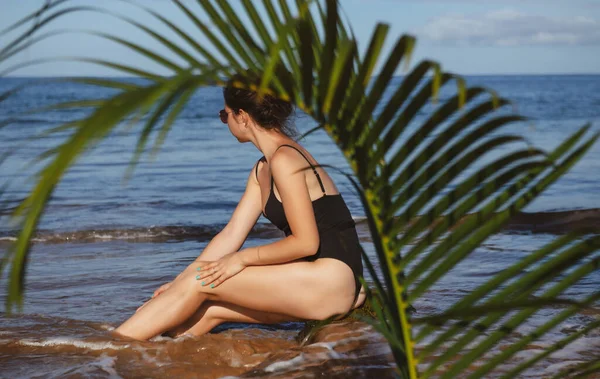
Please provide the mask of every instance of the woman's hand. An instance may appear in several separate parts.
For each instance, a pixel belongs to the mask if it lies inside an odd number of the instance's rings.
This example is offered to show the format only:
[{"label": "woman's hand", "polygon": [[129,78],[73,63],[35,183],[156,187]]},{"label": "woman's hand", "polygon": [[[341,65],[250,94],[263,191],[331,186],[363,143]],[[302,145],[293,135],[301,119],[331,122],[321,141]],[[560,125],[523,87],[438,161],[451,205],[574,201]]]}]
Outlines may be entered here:
[{"label": "woman's hand", "polygon": [[237,274],[247,267],[242,260],[240,254],[236,252],[224,256],[219,260],[211,262],[202,261],[198,262],[197,273],[196,279],[201,282],[201,286],[210,286],[210,288],[214,288],[218,286],[226,280]]}]

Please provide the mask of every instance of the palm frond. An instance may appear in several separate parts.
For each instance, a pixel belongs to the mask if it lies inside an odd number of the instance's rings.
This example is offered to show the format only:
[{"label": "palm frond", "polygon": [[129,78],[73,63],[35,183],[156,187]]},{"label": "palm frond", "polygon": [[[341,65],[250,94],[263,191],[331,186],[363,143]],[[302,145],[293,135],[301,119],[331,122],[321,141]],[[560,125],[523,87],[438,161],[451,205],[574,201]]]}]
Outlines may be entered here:
[{"label": "palm frond", "polygon": [[[505,134],[506,127],[527,118],[502,111],[511,102],[487,88],[469,87],[463,77],[444,71],[439,63],[427,60],[416,64],[401,80],[393,76],[410,60],[416,42],[413,36],[398,37],[387,56],[382,50],[389,33],[389,25],[377,24],[363,53],[352,29],[345,20],[338,1],[264,0],[259,4],[267,17],[262,18],[255,2],[244,0],[236,10],[226,0],[196,1],[201,13],[182,0],[173,0],[178,11],[194,26],[186,31],[148,6],[132,4],[182,39],[178,43],[144,23],[101,7],[71,6],[68,0],[57,0],[0,32],[13,32],[35,19],[37,24],[20,33],[0,51],[0,66],[22,51],[70,30],[43,32],[47,26],[59,23],[64,16],[90,11],[101,17],[114,17],[149,36],[155,44],[165,47],[171,55],[158,54],[153,48],[120,36],[91,30],[83,32],[124,47],[170,72],[169,78],[117,60],[93,57],[63,57],[29,61],[0,69],[1,75],[32,65],[61,60],[85,62],[145,79],[143,84],[91,78],[66,78],[62,80],[116,90],[109,98],[67,102],[36,110],[87,108],[92,111],[87,116],[45,131],[73,130],[64,143],[42,155],[52,160],[40,171],[37,183],[13,214],[22,224],[15,247],[0,261],[0,275],[10,263],[7,309],[21,303],[31,238],[50,197],[63,174],[80,156],[124,122],[131,127],[144,119],[126,176],[130,174],[149,144],[152,133],[158,131],[151,151],[156,152],[195,91],[202,86],[221,85],[235,76],[235,84],[289,100],[318,123],[315,129],[324,129],[346,157],[354,175],[349,179],[362,203],[381,272],[376,272],[369,256],[364,253],[365,266],[374,279],[374,291],[369,293],[379,320],[374,326],[388,339],[402,378],[418,378],[417,364],[424,361],[422,377],[439,374],[445,377],[482,377],[497,369],[519,350],[586,306],[593,305],[597,295],[565,304],[561,297],[567,289],[598,268],[598,237],[574,233],[559,237],[497,274],[442,312],[417,318],[409,314],[410,304],[421,298],[539,194],[568,171],[595,143],[599,135],[590,135],[586,125],[549,153],[536,148],[518,134]],[[484,356],[537,311],[559,303],[567,309],[491,358]],[[521,372],[584,333],[575,333],[510,372]],[[30,83],[0,94],[1,101],[36,83]],[[597,370],[595,363],[586,363],[572,372],[580,374]],[[471,360],[485,361],[476,371],[467,371]],[[590,331],[600,325],[592,322],[583,330]],[[422,324],[416,334],[413,325]],[[437,355],[440,346],[447,346]]]}]

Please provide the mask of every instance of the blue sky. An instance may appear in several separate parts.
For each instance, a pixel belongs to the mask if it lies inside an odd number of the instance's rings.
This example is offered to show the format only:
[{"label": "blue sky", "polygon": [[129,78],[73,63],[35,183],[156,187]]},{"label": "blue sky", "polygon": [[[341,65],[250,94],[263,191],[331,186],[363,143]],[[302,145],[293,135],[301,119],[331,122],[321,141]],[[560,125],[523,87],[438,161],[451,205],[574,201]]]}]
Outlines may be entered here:
[{"label": "blue sky", "polygon": [[[340,0],[361,45],[364,49],[376,22],[385,22],[391,25],[390,37],[397,37],[404,33],[416,34],[418,41],[413,62],[423,58],[433,59],[442,63],[444,69],[461,74],[493,74],[600,73],[600,0]],[[32,47],[0,66],[0,71],[32,59],[56,56],[90,56],[128,63],[166,75],[163,69],[150,63],[128,50],[96,37],[74,33],[56,36]],[[169,55],[168,51],[143,33],[112,18],[90,13],[82,13],[63,18],[62,24],[46,29],[91,29],[107,31],[142,44],[157,52]],[[12,74],[16,76],[102,75],[115,75],[114,71],[87,64],[61,62],[21,68]],[[71,0],[72,4],[101,6],[127,15],[158,31],[165,31],[158,22],[131,6],[116,0]],[[3,0],[0,5],[0,30],[43,4],[44,0]],[[185,30],[192,32],[195,28],[169,0],[136,0],[156,10]],[[0,46],[4,46],[15,34],[0,37]],[[231,0],[233,6],[239,6],[239,0]],[[186,1],[194,9],[198,9],[192,1]],[[385,49],[392,45],[391,38]]]}]

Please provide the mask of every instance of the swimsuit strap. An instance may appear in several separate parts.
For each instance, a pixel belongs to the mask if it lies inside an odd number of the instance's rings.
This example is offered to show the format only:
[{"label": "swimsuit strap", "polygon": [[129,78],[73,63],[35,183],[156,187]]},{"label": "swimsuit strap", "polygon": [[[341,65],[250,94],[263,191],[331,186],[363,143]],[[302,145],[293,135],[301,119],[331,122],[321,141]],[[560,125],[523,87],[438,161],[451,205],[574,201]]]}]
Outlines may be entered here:
[{"label": "swimsuit strap", "polygon": [[[292,145],[284,144],[278,147],[275,152],[280,148],[284,146],[290,147],[294,149],[300,153],[305,159],[313,170],[314,173],[318,181],[322,191],[325,196],[326,192],[323,184],[319,174],[316,169],[316,168],[310,161],[302,152],[302,151]],[[271,188],[273,183],[273,178],[271,178]]]},{"label": "swimsuit strap", "polygon": [[255,166],[255,174],[257,182],[259,181],[258,178],[258,167],[260,162],[265,162],[267,157],[263,156],[257,162]]}]

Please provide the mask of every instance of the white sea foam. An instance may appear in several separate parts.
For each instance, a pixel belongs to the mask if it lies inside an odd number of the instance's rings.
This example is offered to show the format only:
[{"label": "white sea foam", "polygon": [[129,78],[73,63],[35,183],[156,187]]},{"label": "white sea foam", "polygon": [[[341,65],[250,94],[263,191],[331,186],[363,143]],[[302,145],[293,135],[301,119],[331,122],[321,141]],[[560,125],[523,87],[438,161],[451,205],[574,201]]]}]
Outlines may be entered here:
[{"label": "white sea foam", "polygon": [[122,377],[117,373],[116,368],[116,362],[117,358],[108,356],[104,353],[100,358],[91,363],[94,367],[95,366],[99,368],[108,374],[110,379],[122,379]]},{"label": "white sea foam", "polygon": [[337,346],[337,343],[329,342],[319,342],[321,343],[316,343],[309,345],[312,347],[314,346],[319,347],[323,347],[327,349],[329,353],[330,358],[333,359],[340,359],[344,357],[344,355],[339,353],[334,350],[334,347]]},{"label": "white sea foam", "polygon": [[331,350],[339,345],[342,345],[350,342],[366,340],[370,339],[364,336],[358,336],[356,337],[351,337],[339,340],[328,342],[319,342],[308,345],[311,346],[319,346],[327,348],[329,350]]},{"label": "white sea foam", "polygon": [[566,347],[558,351],[554,352],[551,356],[555,358],[563,360],[576,359],[578,360],[583,358],[582,352],[588,352],[592,346],[593,347],[600,348],[600,339],[596,338],[588,338],[584,337],[576,340],[567,345]]},{"label": "white sea foam", "polygon": [[165,360],[161,360],[156,356],[152,356],[148,353],[146,348],[138,346],[133,346],[133,349],[141,355],[143,360],[144,360],[150,364],[157,367],[162,367],[170,364],[173,363],[169,360],[163,361]]},{"label": "white sea foam", "polygon": [[176,340],[174,338],[165,336],[158,335],[156,336],[151,338],[149,341],[154,342],[161,342],[172,341]]},{"label": "white sea foam", "polygon": [[560,371],[569,367],[570,366],[585,363],[585,361],[565,361],[567,362],[563,362],[552,364],[548,366],[547,366],[543,372],[544,375],[548,375],[555,374]]},{"label": "white sea foam", "polygon": [[305,355],[303,353],[291,359],[286,361],[282,361],[273,363],[265,368],[264,371],[269,373],[283,370],[299,365],[306,361]]},{"label": "white sea foam", "polygon": [[23,339],[18,342],[20,345],[37,347],[60,346],[72,346],[78,348],[94,350],[119,350],[124,349],[129,347],[129,345],[116,345],[111,342],[90,342],[67,338],[65,337],[57,337],[39,341],[28,339]]},{"label": "white sea foam", "polygon": [[532,358],[544,352],[544,350],[540,349],[527,349],[517,352],[514,356],[514,358],[518,360],[527,360]]},{"label": "white sea foam", "polygon": [[[113,239],[114,237],[114,236],[106,234],[101,234],[93,233],[91,237],[95,239]],[[127,238],[127,236],[124,237]]]}]

